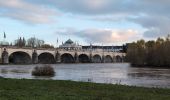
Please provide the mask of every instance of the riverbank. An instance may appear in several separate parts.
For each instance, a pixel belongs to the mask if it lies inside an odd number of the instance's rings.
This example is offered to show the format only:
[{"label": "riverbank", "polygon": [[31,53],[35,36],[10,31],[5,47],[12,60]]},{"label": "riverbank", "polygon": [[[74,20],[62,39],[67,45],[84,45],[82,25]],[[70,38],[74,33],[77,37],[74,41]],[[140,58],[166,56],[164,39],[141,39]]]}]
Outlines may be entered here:
[{"label": "riverbank", "polygon": [[104,84],[100,84],[83,82],[64,81],[50,80],[38,80],[18,79],[8,79],[0,78],[0,100],[69,100],[119,100],[170,100],[170,89],[147,88],[139,87],[135,87],[119,85]]},{"label": "riverbank", "polygon": [[160,69],[165,68],[166,69],[170,69],[170,66],[166,65],[162,66],[156,65],[144,65],[134,64],[130,64],[130,66],[136,68],[134,67],[139,68],[156,68]]}]

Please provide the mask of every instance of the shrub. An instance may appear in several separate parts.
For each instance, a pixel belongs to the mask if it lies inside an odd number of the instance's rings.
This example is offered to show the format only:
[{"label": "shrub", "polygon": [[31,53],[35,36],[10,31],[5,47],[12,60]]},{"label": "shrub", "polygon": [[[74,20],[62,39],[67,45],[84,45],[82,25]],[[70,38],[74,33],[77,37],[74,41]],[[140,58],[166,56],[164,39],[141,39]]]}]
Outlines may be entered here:
[{"label": "shrub", "polygon": [[49,65],[40,65],[42,66],[37,66],[33,69],[32,74],[32,75],[37,76],[54,76],[55,74],[54,68]]}]

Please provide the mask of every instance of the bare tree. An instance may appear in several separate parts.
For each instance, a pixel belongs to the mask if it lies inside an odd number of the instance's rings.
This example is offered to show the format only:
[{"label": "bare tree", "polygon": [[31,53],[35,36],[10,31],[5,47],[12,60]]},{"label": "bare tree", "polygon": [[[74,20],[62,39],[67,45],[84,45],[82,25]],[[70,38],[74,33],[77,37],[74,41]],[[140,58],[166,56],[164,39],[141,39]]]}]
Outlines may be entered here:
[{"label": "bare tree", "polygon": [[43,45],[45,43],[44,40],[41,40],[37,38],[33,37],[32,37],[28,39],[27,42],[27,46],[32,47],[41,47],[41,45]]},{"label": "bare tree", "polygon": [[36,38],[34,37],[32,37],[28,39],[27,42],[27,46],[30,47],[35,47],[36,45]]}]

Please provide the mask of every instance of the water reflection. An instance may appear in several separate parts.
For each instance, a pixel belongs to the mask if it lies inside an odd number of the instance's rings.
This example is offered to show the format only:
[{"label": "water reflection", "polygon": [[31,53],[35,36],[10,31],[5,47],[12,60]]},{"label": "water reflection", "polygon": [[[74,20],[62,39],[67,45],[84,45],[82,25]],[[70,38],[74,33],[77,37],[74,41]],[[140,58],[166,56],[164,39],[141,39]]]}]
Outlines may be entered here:
[{"label": "water reflection", "polygon": [[62,80],[70,80],[79,81],[90,82],[103,83],[122,84],[139,86],[152,87],[166,87],[170,88],[170,69],[160,68],[138,68],[130,67],[129,64],[125,63],[123,64],[57,64],[51,65],[54,67],[56,74],[54,77],[36,77],[31,75],[31,73],[32,69],[37,65],[1,65],[0,68],[0,76],[7,78],[18,78],[37,79],[43,79]]},{"label": "water reflection", "polygon": [[157,69],[153,68],[130,68],[128,74],[129,77],[136,78],[143,78],[141,77],[145,78],[160,79],[170,79],[170,69],[165,69],[155,68]]},{"label": "water reflection", "polygon": [[9,73],[8,72],[8,70],[6,69],[2,69],[1,68],[0,73],[5,74]]}]

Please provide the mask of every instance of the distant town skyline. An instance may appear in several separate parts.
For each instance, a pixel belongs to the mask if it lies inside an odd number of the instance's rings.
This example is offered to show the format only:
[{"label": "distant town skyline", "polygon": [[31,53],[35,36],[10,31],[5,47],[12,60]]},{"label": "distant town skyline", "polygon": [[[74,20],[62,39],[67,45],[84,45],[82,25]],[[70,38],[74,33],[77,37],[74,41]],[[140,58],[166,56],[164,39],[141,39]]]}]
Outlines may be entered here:
[{"label": "distant town skyline", "polygon": [[90,43],[100,45],[120,45],[126,43],[135,41],[139,39],[143,39],[147,40],[151,39],[155,39],[159,37],[167,36],[170,32],[169,24],[170,22],[170,16],[169,12],[170,6],[169,7],[170,1],[168,0],[126,0],[7,0],[9,1],[0,0],[0,40],[3,40],[4,32],[6,33],[6,41],[12,42],[19,37],[24,37],[27,39],[31,37],[36,37],[45,41],[49,44],[56,46],[58,38],[59,45],[69,39],[69,38],[83,45],[89,45]]}]

